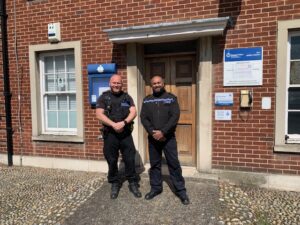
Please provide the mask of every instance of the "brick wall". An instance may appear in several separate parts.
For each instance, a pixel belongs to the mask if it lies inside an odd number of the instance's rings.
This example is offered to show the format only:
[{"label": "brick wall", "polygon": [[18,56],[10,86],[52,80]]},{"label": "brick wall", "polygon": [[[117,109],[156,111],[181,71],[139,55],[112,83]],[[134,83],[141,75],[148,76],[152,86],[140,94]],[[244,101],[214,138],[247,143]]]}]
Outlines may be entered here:
[{"label": "brick wall", "polygon": [[[214,92],[233,92],[235,97],[234,102],[237,103],[240,88],[223,88],[222,58],[223,48],[262,46],[264,50],[264,57],[263,86],[251,88],[254,94],[254,106],[252,111],[248,114],[239,115],[239,110],[237,104],[232,107],[233,113],[231,122],[213,122],[213,168],[282,173],[300,174],[300,155],[274,154],[272,149],[274,141],[276,54],[276,20],[300,18],[300,4],[298,0],[173,0],[88,0],[82,1],[60,0],[40,0],[27,2],[23,1],[17,1],[16,30],[18,36],[19,74],[21,78],[23,141],[23,154],[33,155],[94,159],[103,159],[102,148],[102,143],[97,140],[99,124],[95,117],[95,113],[88,103],[88,85],[86,65],[90,63],[105,63],[116,62],[119,68],[118,73],[126,78],[126,45],[113,45],[102,30],[112,28],[142,25],[157,23],[229,16],[233,17],[233,27],[228,29],[224,37],[213,38],[214,47],[213,52]],[[84,114],[85,144],[68,144],[45,142],[31,142],[31,117],[28,49],[29,45],[47,43],[47,23],[58,21],[61,23],[61,35],[63,41],[82,41],[82,68],[84,103]],[[15,130],[14,137],[14,146],[16,154],[20,153],[19,137],[17,119],[17,77],[14,42],[13,1],[7,1],[9,20],[8,24],[11,85],[13,95],[12,100],[13,125]],[[260,109],[261,98],[265,96],[272,97],[272,110],[264,111]],[[1,153],[5,151],[0,148]]]},{"label": "brick wall", "polygon": [[[249,112],[244,112],[240,113],[238,104],[234,104],[232,114],[232,121],[228,123],[226,122],[214,121],[213,160],[214,168],[276,173],[287,174],[300,174],[300,154],[277,154],[273,152],[275,125],[275,104],[276,70],[276,40],[277,20],[295,19],[300,18],[300,6],[299,1],[276,1],[272,0],[264,1],[242,1],[241,10],[238,14],[235,7],[237,1],[226,1],[226,3],[221,11],[220,16],[233,16],[234,20],[234,28],[227,31],[225,43],[223,38],[214,38],[214,83],[214,92],[234,92],[234,103],[239,103],[239,91],[244,87],[233,88],[223,87],[223,68],[221,63],[223,55],[220,49],[227,48],[254,47],[263,46],[263,86],[257,87],[245,87],[253,91],[253,109]],[[272,110],[261,110],[261,101],[262,97],[272,97]],[[225,109],[232,109],[227,107],[222,107]]]}]

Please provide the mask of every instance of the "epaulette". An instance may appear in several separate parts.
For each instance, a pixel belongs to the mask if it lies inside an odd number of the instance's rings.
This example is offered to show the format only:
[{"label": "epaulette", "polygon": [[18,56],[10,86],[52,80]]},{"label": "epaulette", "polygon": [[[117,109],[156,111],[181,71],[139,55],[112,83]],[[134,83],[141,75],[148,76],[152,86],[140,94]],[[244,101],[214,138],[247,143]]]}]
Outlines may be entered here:
[{"label": "epaulette", "polygon": [[112,91],[109,90],[105,91],[101,94],[106,95],[110,94],[110,92]]},{"label": "epaulette", "polygon": [[130,95],[126,92],[123,91],[123,99],[126,99],[124,100],[129,101],[130,99]]},{"label": "epaulette", "polygon": [[104,100],[106,105],[111,105],[111,94],[110,90],[106,90],[108,91],[104,91],[102,94],[102,96]]},{"label": "epaulette", "polygon": [[122,91],[125,96],[129,96],[129,94],[127,92],[123,91]]},{"label": "epaulette", "polygon": [[149,98],[153,96],[154,95],[150,94],[146,96],[145,99]]},{"label": "epaulette", "polygon": [[170,92],[168,92],[168,94],[175,98],[176,98],[178,97],[174,94]]}]

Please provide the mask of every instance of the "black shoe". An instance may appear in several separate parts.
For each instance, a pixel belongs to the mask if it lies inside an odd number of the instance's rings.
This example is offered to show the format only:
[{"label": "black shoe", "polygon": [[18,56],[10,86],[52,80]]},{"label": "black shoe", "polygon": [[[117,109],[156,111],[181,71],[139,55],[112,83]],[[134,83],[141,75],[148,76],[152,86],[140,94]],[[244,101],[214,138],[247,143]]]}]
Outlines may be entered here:
[{"label": "black shoe", "polygon": [[118,183],[112,183],[111,190],[111,196],[110,194],[111,199],[116,199],[118,196],[120,189],[120,184]]},{"label": "black shoe", "polygon": [[187,195],[184,195],[179,197],[182,203],[182,204],[187,205],[191,204],[190,203],[190,201]]},{"label": "black shoe", "polygon": [[162,193],[162,191],[159,192],[151,191],[145,195],[145,199],[147,200],[151,200],[152,199],[156,196]]},{"label": "black shoe", "polygon": [[131,193],[133,193],[133,195],[137,198],[141,198],[142,196],[142,195],[138,188],[138,184],[134,182],[133,183],[129,183],[129,186],[128,186]]}]

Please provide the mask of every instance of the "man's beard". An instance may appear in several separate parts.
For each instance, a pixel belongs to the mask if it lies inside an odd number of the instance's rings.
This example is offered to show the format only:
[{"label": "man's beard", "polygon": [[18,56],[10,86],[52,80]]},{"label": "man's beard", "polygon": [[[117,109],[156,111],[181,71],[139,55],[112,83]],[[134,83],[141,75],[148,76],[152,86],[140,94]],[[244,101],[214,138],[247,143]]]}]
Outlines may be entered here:
[{"label": "man's beard", "polygon": [[156,96],[160,96],[165,90],[163,86],[162,88],[156,89],[153,90],[153,95]]}]

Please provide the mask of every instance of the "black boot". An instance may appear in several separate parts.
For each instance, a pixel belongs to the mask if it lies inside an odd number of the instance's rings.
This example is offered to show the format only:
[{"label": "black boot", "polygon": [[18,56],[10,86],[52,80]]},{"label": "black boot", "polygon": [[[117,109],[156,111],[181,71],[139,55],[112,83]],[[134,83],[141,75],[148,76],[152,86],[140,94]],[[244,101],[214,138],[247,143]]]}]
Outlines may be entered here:
[{"label": "black boot", "polygon": [[130,185],[128,186],[131,193],[132,192],[135,197],[137,198],[141,198],[142,196],[142,195],[138,188],[138,184],[134,182],[128,184]]},{"label": "black boot", "polygon": [[179,196],[180,200],[181,200],[182,204],[186,205],[190,204],[190,202],[189,198],[187,194],[182,194],[184,195]]},{"label": "black boot", "polygon": [[151,200],[152,199],[158,195],[162,193],[162,191],[153,191],[151,190],[150,192],[145,195],[145,199],[147,200]]},{"label": "black boot", "polygon": [[116,199],[118,196],[120,189],[120,184],[118,183],[112,183],[111,190],[111,196],[110,194],[111,199]]}]

